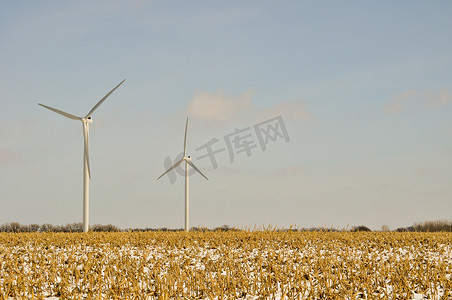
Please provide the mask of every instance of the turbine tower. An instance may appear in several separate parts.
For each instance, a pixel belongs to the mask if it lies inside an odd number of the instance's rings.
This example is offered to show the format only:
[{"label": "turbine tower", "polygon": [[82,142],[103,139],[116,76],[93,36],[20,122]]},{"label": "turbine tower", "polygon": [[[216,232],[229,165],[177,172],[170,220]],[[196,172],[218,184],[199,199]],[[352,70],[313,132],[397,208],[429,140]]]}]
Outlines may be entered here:
[{"label": "turbine tower", "polygon": [[188,123],[188,117],[187,117],[185,129],[184,143],[184,147],[183,158],[177,162],[159,177],[158,176],[157,180],[180,165],[181,163],[185,161],[185,231],[189,231],[189,173],[188,164],[192,167],[199,173],[207,180],[209,179],[195,166],[191,160],[191,157],[186,155],[186,143]]},{"label": "turbine tower", "polygon": [[124,79],[98,102],[89,112],[85,117],[78,117],[73,115],[51,107],[39,103],[37,104],[46,108],[64,116],[71,119],[76,120],[82,121],[84,138],[84,165],[83,204],[83,231],[88,233],[89,229],[89,184],[90,174],[89,151],[89,124],[93,122],[91,116],[98,107],[125,81]]}]

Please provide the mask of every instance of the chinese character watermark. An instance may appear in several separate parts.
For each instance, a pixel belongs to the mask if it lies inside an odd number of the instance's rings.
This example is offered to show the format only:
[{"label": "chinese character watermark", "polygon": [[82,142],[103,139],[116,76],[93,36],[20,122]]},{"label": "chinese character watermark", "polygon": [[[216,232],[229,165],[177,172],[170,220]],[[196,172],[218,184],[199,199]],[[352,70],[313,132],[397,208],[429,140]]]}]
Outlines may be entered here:
[{"label": "chinese character watermark", "polygon": [[[219,139],[213,138],[204,144],[195,149],[198,152],[203,152],[195,158],[198,160],[209,158],[213,169],[219,168],[216,155],[227,151],[231,164],[234,160],[236,155],[245,155],[249,158],[259,145],[262,152],[267,151],[267,145],[271,142],[275,142],[279,139],[284,140],[287,144],[290,140],[282,115],[245,128],[236,129],[231,133],[227,134],[223,137],[224,145],[222,145]],[[167,174],[171,184],[175,183],[177,178],[177,174],[184,176],[184,169],[182,164]],[[165,170],[169,168],[183,157],[183,152],[172,161],[169,156],[165,158],[164,163]],[[189,168],[189,175],[195,174],[195,170]]]},{"label": "chinese character watermark", "polygon": [[259,123],[254,126],[255,131],[261,147],[262,151],[266,151],[269,140],[276,141],[278,137],[283,138],[287,144],[290,140],[287,130],[283,121],[282,116],[278,116],[278,117]]},{"label": "chinese character watermark", "polygon": [[246,153],[247,157],[251,156],[251,149],[256,148],[255,141],[251,139],[252,135],[251,130],[251,126],[240,130],[236,128],[233,133],[228,134],[224,136],[224,140],[228,149],[231,164],[234,160],[234,154]]},{"label": "chinese character watermark", "polygon": [[219,140],[215,138],[214,138],[210,140],[210,141],[194,150],[198,151],[202,149],[206,149],[207,154],[202,155],[197,157],[197,160],[203,159],[204,158],[209,157],[210,160],[213,168],[216,169],[218,166],[215,156],[215,154],[222,152],[226,150],[226,148],[223,148],[215,150],[212,149],[212,145],[218,142]]}]

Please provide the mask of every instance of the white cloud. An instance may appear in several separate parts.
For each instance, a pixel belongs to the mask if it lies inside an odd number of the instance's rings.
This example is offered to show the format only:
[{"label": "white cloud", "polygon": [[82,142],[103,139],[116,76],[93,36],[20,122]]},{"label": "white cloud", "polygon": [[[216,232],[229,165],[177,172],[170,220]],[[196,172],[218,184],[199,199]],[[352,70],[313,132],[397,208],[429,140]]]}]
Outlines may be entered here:
[{"label": "white cloud", "polygon": [[193,98],[188,101],[187,114],[192,117],[209,121],[227,121],[237,116],[241,112],[250,108],[251,104],[252,91],[247,91],[235,99],[229,97],[223,92],[212,93],[200,91],[197,90]]},{"label": "white cloud", "polygon": [[3,166],[11,165],[16,163],[19,162],[20,158],[20,155],[10,150],[4,149],[0,149],[0,165]]},{"label": "white cloud", "polygon": [[438,174],[441,173],[442,170],[433,168],[420,168],[415,171],[415,173],[416,175],[422,177],[430,177]]},{"label": "white cloud", "polygon": [[280,115],[286,118],[297,120],[307,120],[313,118],[308,111],[306,102],[302,100],[288,101],[283,101],[271,107],[265,108],[259,108],[250,101],[254,93],[253,91],[246,91],[239,96],[234,98],[230,97],[223,92],[212,93],[200,91],[197,91],[192,99],[189,100],[185,113],[191,117],[206,121],[219,123],[227,121],[248,120],[261,121],[265,119],[273,118]]},{"label": "white cloud", "polygon": [[431,107],[442,107],[448,104],[452,99],[452,93],[448,92],[445,88],[442,92],[436,95],[431,93],[425,93],[425,102]]},{"label": "white cloud", "polygon": [[385,105],[384,110],[386,113],[393,114],[401,112],[405,110],[409,107],[414,105],[418,106],[422,106],[426,105],[431,108],[438,108],[443,107],[449,104],[452,100],[452,94],[445,89],[438,94],[431,92],[424,92],[412,90],[406,90],[390,96],[393,100]]},{"label": "white cloud", "polygon": [[306,102],[302,100],[298,100],[294,101],[283,101],[273,107],[261,110],[262,111],[257,111],[256,115],[256,119],[262,120],[272,118],[276,116],[282,115],[282,116],[297,120],[308,120],[312,118],[311,114],[308,111]]},{"label": "white cloud", "polygon": [[34,135],[36,132],[36,127],[37,125],[36,118],[26,118],[22,119],[18,119],[13,121],[0,121],[0,136],[4,142],[6,138],[17,139],[17,136],[22,136],[20,137]]},{"label": "white cloud", "polygon": [[308,168],[306,165],[296,164],[294,165],[289,166],[285,168],[284,168],[278,172],[278,174],[288,176],[296,175],[301,173],[307,169]]},{"label": "white cloud", "polygon": [[409,103],[409,100],[417,93],[413,90],[405,90],[407,91],[400,92],[396,94],[391,95],[391,98],[393,98],[392,102],[385,105],[384,109],[386,113],[395,114],[393,113],[398,113],[403,111],[408,107]]}]

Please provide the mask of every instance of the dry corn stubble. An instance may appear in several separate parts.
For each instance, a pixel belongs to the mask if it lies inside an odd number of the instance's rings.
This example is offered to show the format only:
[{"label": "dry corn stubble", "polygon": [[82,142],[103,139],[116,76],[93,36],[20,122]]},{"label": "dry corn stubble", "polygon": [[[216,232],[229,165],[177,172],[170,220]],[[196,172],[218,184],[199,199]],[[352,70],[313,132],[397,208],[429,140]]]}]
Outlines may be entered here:
[{"label": "dry corn stubble", "polygon": [[110,233],[40,233],[0,234],[0,298],[32,298],[41,297],[131,299],[213,299],[243,299],[253,297],[292,299],[314,299],[397,298],[408,299],[416,293],[425,295],[430,298],[452,299],[452,233],[375,233],[270,231],[188,232]]}]

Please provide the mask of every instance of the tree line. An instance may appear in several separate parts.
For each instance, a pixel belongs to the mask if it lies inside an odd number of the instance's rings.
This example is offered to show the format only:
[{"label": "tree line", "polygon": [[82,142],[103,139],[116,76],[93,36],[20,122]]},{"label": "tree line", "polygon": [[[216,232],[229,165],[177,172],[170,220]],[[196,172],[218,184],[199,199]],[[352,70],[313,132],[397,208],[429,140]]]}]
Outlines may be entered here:
[{"label": "tree line", "polygon": [[[83,232],[83,223],[74,223],[63,225],[41,224],[43,225],[35,224],[24,225],[16,222],[0,224],[0,232],[18,233],[23,232]],[[452,222],[445,220],[437,220],[433,221],[416,222],[411,226],[398,228],[391,231],[387,225],[383,225],[381,231],[412,232],[452,232]],[[158,231],[181,231],[184,229],[154,228],[131,228],[123,229],[111,224],[105,225],[95,224],[90,227],[90,231],[95,232],[135,232]],[[354,226],[348,229],[341,230],[333,228],[325,228],[321,227],[305,228],[300,229],[291,227],[287,229],[271,228],[268,229],[262,228],[264,230],[287,231],[350,231],[352,232],[373,231],[364,225],[359,226]],[[225,225],[211,229],[204,227],[192,227],[191,231],[233,231],[242,230],[226,225]]]},{"label": "tree line", "polygon": [[[83,232],[83,223],[75,223],[63,225],[41,224],[43,225],[36,224],[24,225],[17,222],[13,222],[0,225],[0,232],[8,232],[12,233],[29,232]],[[111,224],[107,225],[101,225],[98,224],[91,226],[90,230],[96,232],[117,232],[121,231],[121,229]]]}]

